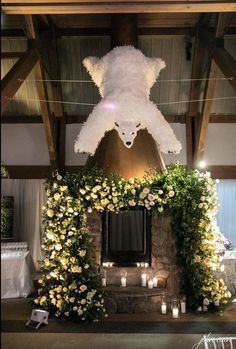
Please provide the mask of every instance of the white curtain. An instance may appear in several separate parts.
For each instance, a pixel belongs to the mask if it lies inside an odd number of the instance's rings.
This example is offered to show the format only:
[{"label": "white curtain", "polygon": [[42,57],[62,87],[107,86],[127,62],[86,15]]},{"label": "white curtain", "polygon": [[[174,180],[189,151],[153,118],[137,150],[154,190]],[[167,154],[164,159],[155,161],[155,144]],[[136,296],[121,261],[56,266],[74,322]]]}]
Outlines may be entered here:
[{"label": "white curtain", "polygon": [[14,229],[13,233],[14,241],[26,241],[33,260],[37,269],[39,264],[38,264],[42,257],[41,247],[43,227],[42,226],[42,207],[46,202],[46,195],[44,187],[44,180],[40,179],[35,180],[31,179],[28,180],[24,179],[1,179],[2,184],[1,195],[6,196],[14,196]]},{"label": "white curtain", "polygon": [[236,245],[236,180],[232,179],[233,180],[221,180],[217,185],[218,202],[220,203],[219,210],[217,216],[217,223],[220,229],[221,233],[228,239],[232,242],[235,247]]}]

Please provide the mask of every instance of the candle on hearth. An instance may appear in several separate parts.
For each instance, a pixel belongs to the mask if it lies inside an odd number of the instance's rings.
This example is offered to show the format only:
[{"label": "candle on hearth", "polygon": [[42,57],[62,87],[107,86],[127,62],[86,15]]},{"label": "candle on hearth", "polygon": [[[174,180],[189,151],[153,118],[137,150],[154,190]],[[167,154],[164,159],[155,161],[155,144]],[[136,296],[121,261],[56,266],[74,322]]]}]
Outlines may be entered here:
[{"label": "candle on hearth", "polygon": [[157,287],[157,284],[158,280],[156,276],[154,277],[153,278],[153,287]]},{"label": "candle on hearth", "polygon": [[147,274],[146,273],[142,273],[141,277],[142,283],[142,287],[146,287],[147,281]]},{"label": "candle on hearth", "polygon": [[122,287],[126,287],[126,277],[122,276],[124,277],[121,277],[121,285]]},{"label": "candle on hearth", "polygon": [[173,306],[172,313],[172,315],[174,319],[178,319],[179,315],[179,310],[177,306]]},{"label": "candle on hearth", "polygon": [[167,314],[167,306],[164,302],[161,306],[161,314],[165,314],[163,315]]},{"label": "candle on hearth", "polygon": [[148,282],[148,288],[151,289],[153,288],[153,281],[151,278]]},{"label": "candle on hearth", "polygon": [[186,313],[186,297],[185,296],[183,297],[182,298],[180,302],[180,309],[181,313]]},{"label": "candle on hearth", "polygon": [[102,280],[102,287],[106,287],[106,270],[102,270],[101,274]]}]

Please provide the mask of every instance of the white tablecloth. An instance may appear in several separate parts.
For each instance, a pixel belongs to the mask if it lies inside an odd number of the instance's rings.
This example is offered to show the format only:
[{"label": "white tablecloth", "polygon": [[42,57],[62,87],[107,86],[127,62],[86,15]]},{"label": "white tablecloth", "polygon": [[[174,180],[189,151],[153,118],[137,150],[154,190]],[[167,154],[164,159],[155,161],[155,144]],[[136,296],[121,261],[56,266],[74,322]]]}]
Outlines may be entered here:
[{"label": "white tablecloth", "polygon": [[34,287],[32,278],[32,274],[33,262],[31,259],[30,252],[29,251],[25,252],[3,253],[1,255],[1,298],[12,298],[27,297],[30,293],[34,291]]}]

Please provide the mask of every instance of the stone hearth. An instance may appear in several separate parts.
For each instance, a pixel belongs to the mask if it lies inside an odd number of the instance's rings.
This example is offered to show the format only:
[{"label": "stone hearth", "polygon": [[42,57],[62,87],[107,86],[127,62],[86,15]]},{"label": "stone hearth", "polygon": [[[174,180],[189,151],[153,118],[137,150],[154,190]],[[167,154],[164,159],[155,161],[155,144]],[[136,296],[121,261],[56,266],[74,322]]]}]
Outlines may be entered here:
[{"label": "stone hearth", "polygon": [[[176,242],[171,230],[171,212],[166,212],[152,217],[151,224],[152,243],[151,264],[148,268],[132,267],[125,268],[121,267],[104,268],[101,264],[102,221],[101,216],[98,212],[93,212],[88,215],[88,226],[93,240],[94,250],[94,254],[97,264],[100,265],[100,270],[106,270],[107,285],[104,289],[106,294],[105,300],[108,312],[143,312],[156,311],[160,308],[161,296],[165,294],[167,301],[174,296],[178,296],[180,292],[181,282],[181,270],[177,263],[177,253]],[[144,271],[149,274],[158,278],[158,287],[153,289],[141,287],[141,275]],[[120,287],[120,273],[124,268],[127,272],[127,288]]]}]

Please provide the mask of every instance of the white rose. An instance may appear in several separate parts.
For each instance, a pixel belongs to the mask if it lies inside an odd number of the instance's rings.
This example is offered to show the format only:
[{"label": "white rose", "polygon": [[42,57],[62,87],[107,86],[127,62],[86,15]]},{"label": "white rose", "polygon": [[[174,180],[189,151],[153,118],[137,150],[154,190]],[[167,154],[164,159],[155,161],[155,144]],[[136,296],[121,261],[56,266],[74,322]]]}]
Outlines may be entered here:
[{"label": "white rose", "polygon": [[170,190],[168,194],[169,197],[173,197],[175,194],[176,193],[172,190]]},{"label": "white rose", "polygon": [[83,310],[82,309],[78,309],[78,314],[79,316],[83,314]]},{"label": "white rose", "polygon": [[127,181],[131,184],[134,184],[134,178],[131,178]]},{"label": "white rose", "polygon": [[150,192],[149,188],[144,188],[142,192],[145,194],[148,194]]},{"label": "white rose", "polygon": [[158,207],[158,211],[161,212],[163,212],[163,207]]},{"label": "white rose", "polygon": [[133,200],[129,200],[128,203],[130,206],[135,206],[136,204],[137,203]]},{"label": "white rose", "polygon": [[80,303],[83,304],[87,303],[86,302],[86,299],[82,299]]},{"label": "white rose", "polygon": [[56,179],[57,177],[57,180],[61,180],[62,178],[62,176],[61,175],[57,175]]},{"label": "white rose", "polygon": [[204,298],[203,303],[204,305],[208,306],[210,303],[208,299],[209,298]]},{"label": "white rose", "polygon": [[49,217],[53,217],[54,213],[52,209],[48,209],[47,212],[47,216]]},{"label": "white rose", "polygon": [[82,189],[79,190],[82,195],[84,195],[86,193],[85,189],[80,188]]},{"label": "white rose", "polygon": [[81,292],[83,292],[87,290],[87,286],[85,285],[81,285],[80,288]]},{"label": "white rose", "polygon": [[54,198],[57,202],[60,198],[60,194],[59,193],[55,193],[54,196]]}]

